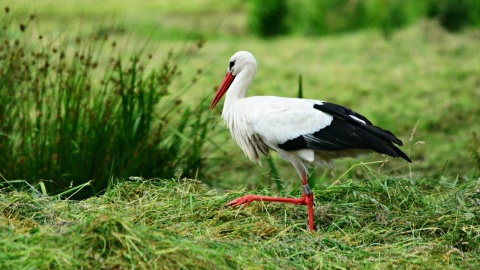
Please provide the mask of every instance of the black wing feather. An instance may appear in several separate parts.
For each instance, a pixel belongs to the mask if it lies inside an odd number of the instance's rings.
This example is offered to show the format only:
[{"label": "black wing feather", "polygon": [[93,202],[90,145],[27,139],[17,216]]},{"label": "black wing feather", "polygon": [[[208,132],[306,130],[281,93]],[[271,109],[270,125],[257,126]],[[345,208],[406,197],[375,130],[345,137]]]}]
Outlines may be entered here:
[{"label": "black wing feather", "polygon": [[375,126],[364,116],[355,112],[348,108],[333,103],[323,102],[323,104],[315,104],[314,108],[320,110],[333,116],[333,120],[330,125],[312,134],[306,134],[293,139],[279,145],[280,149],[289,150],[309,149],[327,151],[334,151],[350,149],[371,149],[377,152],[389,155],[395,157],[401,157],[410,162],[410,158],[397,147],[393,143],[401,146],[402,142],[391,132]]}]

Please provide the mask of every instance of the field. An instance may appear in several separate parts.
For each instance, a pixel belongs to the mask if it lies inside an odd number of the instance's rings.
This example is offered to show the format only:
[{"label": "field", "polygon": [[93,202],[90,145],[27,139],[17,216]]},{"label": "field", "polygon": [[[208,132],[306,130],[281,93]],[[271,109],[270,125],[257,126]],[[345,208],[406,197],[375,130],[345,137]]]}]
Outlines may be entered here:
[{"label": "field", "polygon": [[[296,173],[290,165],[273,154],[272,159],[279,173],[281,186],[272,174],[265,158],[263,167],[249,163],[223,126],[219,107],[208,115],[213,119],[205,145],[202,178],[185,180],[181,172],[171,179],[112,178],[103,194],[79,201],[51,196],[57,193],[41,189],[43,181],[31,181],[32,189],[25,184],[19,190],[12,187],[25,179],[0,178],[0,269],[88,268],[191,269],[311,269],[315,268],[364,269],[425,269],[456,268],[473,269],[479,264],[480,228],[480,140],[473,134],[480,134],[480,61],[480,30],[472,28],[456,33],[447,32],[433,20],[422,20],[392,32],[388,35],[375,28],[329,36],[311,36],[293,35],[264,39],[251,35],[246,28],[248,6],[242,1],[199,0],[195,1],[140,1],[134,4],[130,1],[50,1],[32,5],[30,1],[6,1],[14,22],[24,23],[33,12],[37,19],[28,25],[33,40],[41,34],[48,46],[58,44],[62,40],[74,45],[76,37],[84,38],[92,32],[107,35],[117,43],[115,51],[127,55],[141,49],[153,55],[145,70],[157,69],[169,51],[173,51],[181,73],[169,89],[177,89],[183,106],[196,106],[205,99],[209,101],[225,73],[229,57],[238,50],[251,50],[260,66],[248,95],[298,96],[298,77],[302,75],[303,97],[343,104],[366,116],[376,124],[395,133],[406,145],[402,148],[413,160],[412,164],[376,155],[338,161],[334,168],[316,168],[310,180],[316,195],[316,233],[306,232],[304,207],[286,205],[253,203],[245,209],[221,208],[226,201],[249,192],[274,195],[298,196],[301,192]],[[80,187],[92,179],[75,179],[75,185]],[[179,160],[175,170],[183,171]],[[135,175],[142,176],[143,172],[134,170]]]}]

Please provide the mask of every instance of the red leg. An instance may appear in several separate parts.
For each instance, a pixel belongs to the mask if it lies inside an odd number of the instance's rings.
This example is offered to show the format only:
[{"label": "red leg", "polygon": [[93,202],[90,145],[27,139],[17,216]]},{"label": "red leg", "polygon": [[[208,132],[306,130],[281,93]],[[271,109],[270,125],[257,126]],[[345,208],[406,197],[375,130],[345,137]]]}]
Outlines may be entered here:
[{"label": "red leg", "polygon": [[314,231],[314,222],[313,205],[314,197],[306,179],[306,175],[304,173],[302,176],[302,180],[303,194],[301,198],[292,198],[274,197],[254,195],[245,195],[234,200],[226,204],[225,206],[237,206],[241,205],[246,206],[253,201],[262,201],[279,202],[286,203],[303,205],[307,205],[309,227],[310,231]]}]

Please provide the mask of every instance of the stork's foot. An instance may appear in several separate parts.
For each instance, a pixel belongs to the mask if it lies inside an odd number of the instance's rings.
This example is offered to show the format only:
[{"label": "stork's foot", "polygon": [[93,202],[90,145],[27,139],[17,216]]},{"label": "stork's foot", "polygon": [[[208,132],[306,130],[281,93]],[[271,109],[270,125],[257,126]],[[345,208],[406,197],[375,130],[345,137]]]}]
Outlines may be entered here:
[{"label": "stork's foot", "polygon": [[224,206],[230,206],[234,207],[242,205],[247,206],[250,202],[255,201],[263,201],[278,202],[294,204],[303,205],[307,205],[308,214],[308,218],[309,228],[312,232],[314,230],[313,217],[313,205],[314,197],[312,192],[308,194],[303,194],[301,198],[292,198],[274,197],[254,195],[245,195],[229,202]]},{"label": "stork's foot", "polygon": [[251,202],[255,200],[256,199],[251,197],[256,197],[253,195],[247,195],[240,197],[231,201],[224,205],[226,206],[230,206],[234,207],[239,206],[241,205],[246,206]]},{"label": "stork's foot", "polygon": [[225,204],[225,206],[234,206],[232,207],[243,205],[243,206],[247,206],[250,202],[255,201],[261,201],[280,202],[293,204],[306,205],[313,204],[313,194],[304,195],[300,198],[294,198],[274,197],[254,195],[245,195],[229,202],[229,203]]}]

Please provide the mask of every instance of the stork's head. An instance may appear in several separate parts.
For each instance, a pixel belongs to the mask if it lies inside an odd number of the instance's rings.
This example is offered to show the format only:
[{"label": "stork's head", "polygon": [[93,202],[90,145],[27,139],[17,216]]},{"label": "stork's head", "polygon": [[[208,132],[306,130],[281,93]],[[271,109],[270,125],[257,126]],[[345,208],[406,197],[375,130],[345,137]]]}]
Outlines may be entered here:
[{"label": "stork's head", "polygon": [[219,88],[216,93],[214,98],[212,101],[210,108],[213,109],[227,91],[239,73],[246,69],[253,71],[253,75],[256,72],[257,64],[256,60],[253,55],[249,52],[245,51],[239,51],[234,54],[230,59],[227,73]]}]

